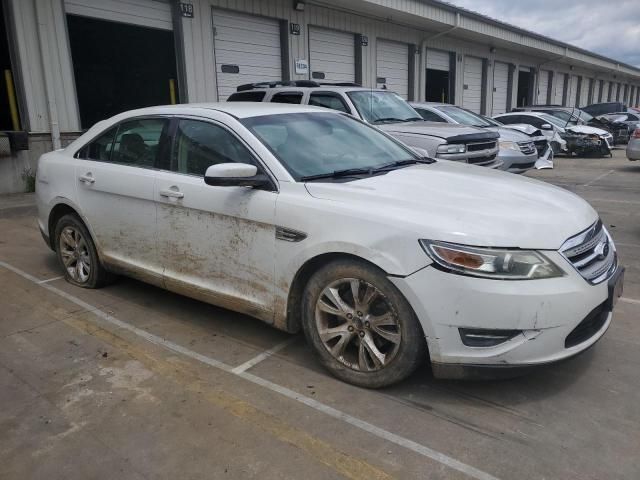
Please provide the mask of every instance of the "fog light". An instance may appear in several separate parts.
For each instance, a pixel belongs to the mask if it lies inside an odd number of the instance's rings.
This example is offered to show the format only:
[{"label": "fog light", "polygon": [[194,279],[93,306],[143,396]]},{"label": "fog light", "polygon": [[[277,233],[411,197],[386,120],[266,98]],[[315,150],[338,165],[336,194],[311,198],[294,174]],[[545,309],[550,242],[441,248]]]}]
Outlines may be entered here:
[{"label": "fog light", "polygon": [[465,346],[474,347],[490,347],[499,345],[513,338],[522,332],[519,330],[507,330],[485,329],[479,329],[459,328],[460,337]]}]

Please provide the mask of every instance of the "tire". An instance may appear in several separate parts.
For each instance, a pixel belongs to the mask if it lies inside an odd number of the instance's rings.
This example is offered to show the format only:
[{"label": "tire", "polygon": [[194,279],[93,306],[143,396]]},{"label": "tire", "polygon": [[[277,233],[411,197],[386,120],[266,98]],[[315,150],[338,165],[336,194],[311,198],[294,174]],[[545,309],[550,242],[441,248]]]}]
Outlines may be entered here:
[{"label": "tire", "polygon": [[59,219],[54,228],[55,249],[58,260],[64,272],[65,279],[71,284],[85,288],[99,288],[113,281],[114,276],[103,267],[99,259],[96,247],[86,227],[76,214],[66,214]]},{"label": "tire", "polygon": [[[305,288],[302,309],[302,327],[308,342],[318,354],[323,365],[335,376],[349,383],[368,388],[381,388],[398,382],[409,376],[427,357],[426,341],[418,320],[409,303],[381,270],[367,263],[353,260],[339,260],[327,264],[312,275]],[[354,290],[359,300],[354,300]]]}]

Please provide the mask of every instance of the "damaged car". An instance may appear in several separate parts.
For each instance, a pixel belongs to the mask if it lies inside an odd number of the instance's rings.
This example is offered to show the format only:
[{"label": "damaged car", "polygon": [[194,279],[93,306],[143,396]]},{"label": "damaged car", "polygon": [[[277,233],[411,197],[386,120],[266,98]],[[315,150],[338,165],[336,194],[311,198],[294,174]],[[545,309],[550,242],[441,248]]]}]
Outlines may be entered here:
[{"label": "damaged car", "polygon": [[612,141],[613,137],[609,132],[593,127],[582,125],[568,126],[558,118],[541,112],[514,112],[497,115],[493,118],[504,124],[514,124],[527,123],[539,129],[549,138],[551,143],[562,153],[573,154],[580,156],[596,155],[600,156],[611,155]]},{"label": "damaged car", "polygon": [[138,109],[101,121],[65,148],[40,156],[35,185],[39,228],[72,288],[99,288],[121,274],[255,318],[288,332],[304,331],[310,349],[331,374],[347,382],[372,389],[387,386],[406,378],[428,359],[436,377],[472,377],[474,372],[516,372],[570,358],[588,349],[604,336],[611,323],[614,306],[622,291],[624,274],[613,241],[594,208],[575,194],[550,184],[486,168],[424,158],[387,133],[349,115],[319,107],[244,102],[178,105]]}]

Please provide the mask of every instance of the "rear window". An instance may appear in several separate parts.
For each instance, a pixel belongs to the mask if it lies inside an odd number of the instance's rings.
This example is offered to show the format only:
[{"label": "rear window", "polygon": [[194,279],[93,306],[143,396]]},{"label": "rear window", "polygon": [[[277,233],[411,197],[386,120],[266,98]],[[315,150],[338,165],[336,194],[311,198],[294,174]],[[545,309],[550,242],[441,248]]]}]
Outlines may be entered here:
[{"label": "rear window", "polygon": [[245,92],[238,92],[231,95],[227,100],[229,102],[261,102],[264,98],[266,93],[263,91],[247,91]]}]

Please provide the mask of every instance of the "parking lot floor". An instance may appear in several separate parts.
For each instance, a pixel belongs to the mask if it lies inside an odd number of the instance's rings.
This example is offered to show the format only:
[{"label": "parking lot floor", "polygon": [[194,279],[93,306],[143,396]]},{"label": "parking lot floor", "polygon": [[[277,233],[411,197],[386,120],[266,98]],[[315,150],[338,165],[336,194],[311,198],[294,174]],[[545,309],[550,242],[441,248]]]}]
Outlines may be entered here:
[{"label": "parking lot floor", "polygon": [[631,479],[640,478],[640,260],[640,164],[628,162],[620,150],[610,159],[556,159],[556,168],[526,174],[576,192],[595,207],[610,230],[627,270],[624,296],[617,304],[611,329],[595,347],[575,358],[512,380],[470,382],[434,380],[426,363],[407,382],[375,392],[347,385],[326,374],[300,336],[281,333],[256,320],[124,278],[100,290],[79,289],[66,283],[53,253],[45,245],[37,229],[32,196],[0,197],[0,479],[84,479],[131,478],[390,479]]}]

